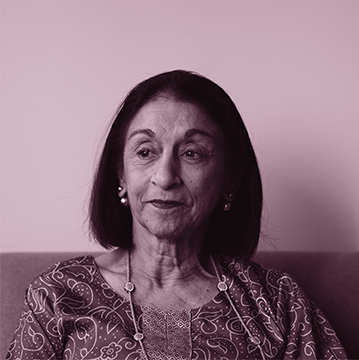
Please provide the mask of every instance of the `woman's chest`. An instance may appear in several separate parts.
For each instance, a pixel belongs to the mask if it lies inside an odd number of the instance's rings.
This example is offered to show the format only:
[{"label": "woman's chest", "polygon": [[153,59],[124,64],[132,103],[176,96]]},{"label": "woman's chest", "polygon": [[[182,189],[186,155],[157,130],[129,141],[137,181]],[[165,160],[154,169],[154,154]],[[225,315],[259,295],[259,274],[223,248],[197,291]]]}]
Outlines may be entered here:
[{"label": "woman's chest", "polygon": [[[148,359],[212,359],[261,359],[260,353],[256,347],[250,343],[248,335],[236,315],[224,300],[218,299],[218,303],[214,302],[208,306],[195,310],[161,310],[153,308],[135,306],[135,321],[139,330],[144,336],[143,342],[144,352],[138,341],[134,340],[135,328],[129,304],[125,302],[110,306],[100,306],[63,318],[60,331],[63,335],[63,349],[64,359],[146,359],[144,351]],[[264,337],[270,340],[267,345],[277,350],[279,344],[265,334],[259,325],[255,331],[261,332]],[[252,319],[252,329],[260,322]]]}]

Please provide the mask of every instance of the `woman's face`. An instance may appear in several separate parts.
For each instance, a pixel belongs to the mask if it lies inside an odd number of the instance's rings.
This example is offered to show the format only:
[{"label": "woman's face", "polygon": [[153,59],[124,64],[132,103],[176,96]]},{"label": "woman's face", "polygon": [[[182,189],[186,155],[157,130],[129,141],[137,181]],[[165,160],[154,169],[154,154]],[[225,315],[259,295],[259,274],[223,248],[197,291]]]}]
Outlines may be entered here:
[{"label": "woman's face", "polygon": [[154,100],[142,107],[132,121],[128,129],[124,151],[124,168],[119,180],[127,195],[132,213],[134,230],[144,230],[159,238],[173,239],[178,237],[192,234],[200,229],[206,231],[207,222],[213,210],[226,191],[224,156],[220,130],[199,107],[191,104],[167,98],[160,98]]}]

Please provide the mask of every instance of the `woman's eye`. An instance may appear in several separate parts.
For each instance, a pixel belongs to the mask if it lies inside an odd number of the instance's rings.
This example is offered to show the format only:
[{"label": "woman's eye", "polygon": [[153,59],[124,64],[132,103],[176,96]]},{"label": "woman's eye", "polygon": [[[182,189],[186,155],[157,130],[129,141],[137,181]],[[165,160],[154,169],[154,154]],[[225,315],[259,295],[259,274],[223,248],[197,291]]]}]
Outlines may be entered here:
[{"label": "woman's eye", "polygon": [[195,157],[197,154],[198,156],[198,154],[191,150],[185,152],[186,157]]},{"label": "woman's eye", "polygon": [[183,153],[185,154],[183,154],[186,159],[193,160],[198,160],[202,159],[204,155],[200,152],[192,150],[188,150]]},{"label": "woman's eye", "polygon": [[137,153],[138,156],[143,159],[149,158],[152,154],[153,155],[151,151],[148,149],[140,149]]}]

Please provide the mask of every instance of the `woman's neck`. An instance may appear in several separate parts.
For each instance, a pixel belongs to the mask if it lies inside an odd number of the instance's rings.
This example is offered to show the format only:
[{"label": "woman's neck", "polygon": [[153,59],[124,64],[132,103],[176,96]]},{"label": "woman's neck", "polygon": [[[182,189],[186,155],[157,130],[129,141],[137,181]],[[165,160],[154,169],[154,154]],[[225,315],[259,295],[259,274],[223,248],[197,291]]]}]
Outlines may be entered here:
[{"label": "woman's neck", "polygon": [[201,254],[202,239],[200,235],[189,237],[183,237],[175,239],[159,239],[153,236],[134,232],[133,241],[133,247],[131,251],[131,267],[132,271],[135,276],[143,276],[154,281],[155,285],[160,287],[177,285],[182,282],[190,280],[194,278],[208,277],[212,273],[212,268],[208,259],[204,258]]},{"label": "woman's neck", "polygon": [[162,244],[158,248],[144,249],[137,245],[132,250],[129,257],[130,263],[130,281],[134,283],[136,289],[133,294],[134,302],[139,305],[144,305],[164,309],[192,309],[201,306],[211,300],[218,293],[217,284],[217,277],[209,259],[205,262],[201,261],[196,252],[190,251],[178,251],[178,247],[174,248],[172,243],[170,249]]},{"label": "woman's neck", "polygon": [[124,297],[129,296],[124,289],[124,285],[129,279],[135,286],[135,290],[132,295],[135,304],[149,306],[164,309],[191,309],[199,307],[211,300],[218,293],[217,284],[217,279],[213,265],[209,257],[201,257],[200,242],[191,241],[182,238],[175,241],[158,240],[151,238],[134,236],[133,246],[128,254],[121,249],[101,256],[96,260],[103,277],[117,293]]}]

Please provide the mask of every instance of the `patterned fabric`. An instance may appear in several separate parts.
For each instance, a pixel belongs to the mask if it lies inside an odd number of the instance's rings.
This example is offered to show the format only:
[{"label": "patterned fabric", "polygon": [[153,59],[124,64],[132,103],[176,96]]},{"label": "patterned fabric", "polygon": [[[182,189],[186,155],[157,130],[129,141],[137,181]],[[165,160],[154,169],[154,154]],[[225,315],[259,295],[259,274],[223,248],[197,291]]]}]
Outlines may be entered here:
[{"label": "patterned fabric", "polygon": [[[191,335],[190,331],[191,317],[191,310],[161,310],[145,306],[142,308],[143,312],[142,330],[145,335],[144,344],[146,352],[151,359],[159,360],[163,359],[174,360],[185,360],[191,358]],[[167,344],[167,346],[160,346],[163,344]]]},{"label": "patterned fabric", "polygon": [[[277,271],[265,269],[254,262],[223,258],[221,263],[231,297],[247,328],[260,342],[262,351],[250,341],[249,335],[225,296],[222,292],[202,307],[186,311],[166,311],[135,305],[136,322],[144,334],[144,346],[151,359],[197,359],[214,360],[237,359],[341,359],[347,358],[332,328],[321,312],[307,298],[303,292],[289,275]],[[84,359],[101,360],[124,359],[132,360],[144,358],[139,345],[133,338],[135,332],[128,301],[114,292],[102,277],[92,256],[87,256],[59,263],[34,280],[28,289],[23,311],[6,359]]]}]

